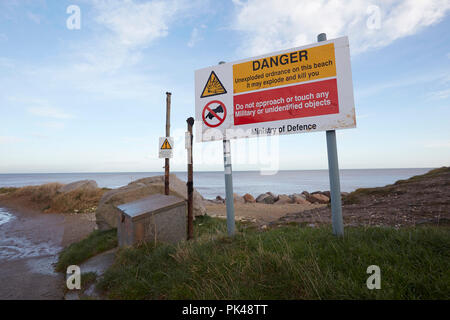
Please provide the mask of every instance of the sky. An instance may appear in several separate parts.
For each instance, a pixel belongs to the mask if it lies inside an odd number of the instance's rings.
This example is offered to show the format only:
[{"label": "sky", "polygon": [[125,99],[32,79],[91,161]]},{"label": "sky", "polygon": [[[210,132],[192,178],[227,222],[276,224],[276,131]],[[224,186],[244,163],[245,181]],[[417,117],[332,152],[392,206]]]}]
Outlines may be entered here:
[{"label": "sky", "polygon": [[[194,115],[194,71],[223,61],[233,61],[316,42],[318,34],[324,32],[329,39],[349,36],[357,124],[357,128],[337,131],[339,165],[341,169],[438,167],[450,164],[450,0],[325,1],[275,0],[183,0],[151,1],[129,0],[0,0],[0,173],[162,171],[164,159],[158,159],[158,138],[165,134],[165,111],[166,91],[172,92],[171,132],[175,139],[175,150],[171,170],[186,170],[184,139],[187,118]],[[275,141],[261,142],[254,138],[231,141],[233,170],[303,170],[328,168],[325,132],[281,136]],[[194,170],[223,170],[222,142],[194,143]],[[76,17],[79,8],[79,27]]]}]

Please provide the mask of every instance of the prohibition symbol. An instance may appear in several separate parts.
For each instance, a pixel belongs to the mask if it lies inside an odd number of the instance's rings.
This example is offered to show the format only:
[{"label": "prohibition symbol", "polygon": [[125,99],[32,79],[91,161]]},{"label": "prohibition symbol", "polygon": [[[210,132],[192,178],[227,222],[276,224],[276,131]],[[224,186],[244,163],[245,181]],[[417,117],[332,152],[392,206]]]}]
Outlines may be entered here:
[{"label": "prohibition symbol", "polygon": [[225,106],[222,102],[217,100],[213,100],[208,103],[204,108],[202,112],[202,114],[203,122],[208,126],[213,128],[216,127],[220,126],[224,121],[226,117],[227,113],[226,107]]}]

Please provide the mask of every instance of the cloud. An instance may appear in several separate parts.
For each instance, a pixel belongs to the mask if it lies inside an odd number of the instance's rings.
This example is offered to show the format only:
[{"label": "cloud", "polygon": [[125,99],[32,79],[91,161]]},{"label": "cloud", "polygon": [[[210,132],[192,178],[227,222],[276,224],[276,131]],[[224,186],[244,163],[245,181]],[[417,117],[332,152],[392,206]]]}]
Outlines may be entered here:
[{"label": "cloud", "polygon": [[31,13],[32,12],[27,12],[27,17],[32,21],[37,24],[40,24],[41,22],[41,17],[39,15]]},{"label": "cloud", "polygon": [[12,136],[0,136],[0,144],[11,144],[18,143],[24,141],[23,139],[18,137]]},{"label": "cloud", "polygon": [[357,53],[388,45],[397,39],[415,34],[424,28],[439,22],[444,18],[450,8],[450,2],[446,0],[392,0],[383,2],[378,6],[374,5],[374,1],[360,0],[339,1],[331,0],[317,1],[295,0],[255,0],[241,1],[233,0],[236,12],[235,18],[231,24],[232,28],[242,33],[243,36],[241,50],[248,54],[257,55],[276,50],[303,45],[316,41],[316,35],[324,31],[330,39],[345,35],[349,36],[352,52]]},{"label": "cloud", "polygon": [[430,142],[424,146],[427,148],[450,148],[450,140],[435,140],[437,141]]},{"label": "cloud", "polygon": [[83,44],[77,52],[79,60],[78,69],[112,73],[123,67],[135,65],[142,59],[142,50],[148,47],[158,40],[167,36],[172,25],[195,12],[205,0],[157,0],[146,2],[134,0],[93,0],[93,6],[96,23],[107,31],[101,30],[93,42],[91,38],[88,43]]},{"label": "cloud", "polygon": [[434,99],[446,99],[450,97],[450,88],[445,89],[436,91],[430,93],[430,97]]},{"label": "cloud", "polygon": [[66,125],[62,122],[53,121],[51,122],[45,122],[40,124],[40,126],[49,129],[63,129],[65,126]]},{"label": "cloud", "polygon": [[192,47],[191,48],[195,46],[195,44],[204,39],[201,37],[201,33],[200,29],[203,29],[207,27],[204,25],[199,26],[201,27],[194,27],[191,33],[190,39],[188,43],[187,42],[188,47]]},{"label": "cloud", "polygon": [[27,109],[28,112],[32,114],[37,116],[50,118],[61,119],[66,119],[73,118],[73,115],[69,114],[58,108],[51,107],[47,106],[39,106],[37,107],[31,107]]}]

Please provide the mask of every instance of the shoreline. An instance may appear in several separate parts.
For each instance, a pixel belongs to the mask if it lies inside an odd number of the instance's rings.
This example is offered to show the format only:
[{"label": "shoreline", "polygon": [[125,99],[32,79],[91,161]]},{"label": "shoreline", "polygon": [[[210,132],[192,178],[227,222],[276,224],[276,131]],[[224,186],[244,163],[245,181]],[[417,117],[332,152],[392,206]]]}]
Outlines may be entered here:
[{"label": "shoreline", "polygon": [[[260,194],[269,191],[278,194],[284,194],[299,193],[303,191],[313,192],[319,190],[329,190],[329,178],[327,170],[281,170],[275,175],[264,176],[258,171],[233,171],[233,178],[234,192],[241,195],[249,193],[256,197]],[[139,179],[162,174],[154,172],[142,173],[122,173],[55,173],[47,174],[37,173],[29,175],[25,174],[14,174],[0,175],[0,187],[21,187],[29,185],[41,185],[46,183],[57,182],[65,184],[81,180],[95,180],[100,188],[119,188]],[[392,183],[398,180],[427,172],[428,168],[403,168],[399,169],[340,169],[341,191],[350,192],[362,187],[377,187]],[[194,187],[207,199],[213,199],[218,195],[225,197],[223,171],[195,171],[194,176]],[[178,171],[171,172],[182,180],[187,181],[186,172]]]},{"label": "shoreline", "polygon": [[0,196],[0,207],[14,217],[0,226],[2,236],[0,240],[0,267],[3,271],[0,275],[0,299],[10,300],[15,299],[64,299],[64,274],[55,272],[54,265],[57,261],[59,252],[66,246],[82,239],[94,230],[95,222],[89,220],[88,214],[79,215],[51,213],[45,213],[27,206],[16,199],[6,199]]}]

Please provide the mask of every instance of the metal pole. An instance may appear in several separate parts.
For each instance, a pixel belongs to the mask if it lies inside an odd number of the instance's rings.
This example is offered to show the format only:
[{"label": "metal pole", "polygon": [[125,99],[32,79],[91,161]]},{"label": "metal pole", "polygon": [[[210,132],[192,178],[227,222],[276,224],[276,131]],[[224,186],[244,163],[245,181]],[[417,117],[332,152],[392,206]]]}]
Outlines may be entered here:
[{"label": "metal pole", "polygon": [[[339,171],[337,151],[336,134],[335,130],[327,130],[326,133],[327,146],[330,188],[331,200],[332,222],[333,234],[340,236],[344,236],[344,230],[342,212],[341,196],[340,187]],[[320,33],[317,37],[318,42],[325,41],[328,39],[325,33]]]},{"label": "metal pole", "polygon": [[[223,141],[224,165],[225,180],[226,198],[227,224],[227,229],[229,237],[235,235],[235,219],[234,202],[234,198],[232,176],[231,153],[231,146],[230,141],[225,138],[225,135]],[[218,65],[226,63],[222,61]]]},{"label": "metal pole", "polygon": [[[171,136],[170,135],[170,116],[171,98],[171,94],[170,92],[166,92],[166,138]],[[169,171],[170,167],[169,162],[169,158],[165,158],[165,195],[169,195]]]},{"label": "metal pole", "polygon": [[193,238],[193,147],[193,130],[194,118],[191,117],[186,120],[188,125],[188,132],[189,140],[186,145],[188,152],[188,180],[187,184],[188,200],[188,240]]}]

